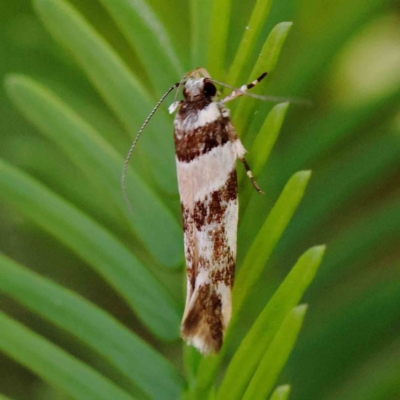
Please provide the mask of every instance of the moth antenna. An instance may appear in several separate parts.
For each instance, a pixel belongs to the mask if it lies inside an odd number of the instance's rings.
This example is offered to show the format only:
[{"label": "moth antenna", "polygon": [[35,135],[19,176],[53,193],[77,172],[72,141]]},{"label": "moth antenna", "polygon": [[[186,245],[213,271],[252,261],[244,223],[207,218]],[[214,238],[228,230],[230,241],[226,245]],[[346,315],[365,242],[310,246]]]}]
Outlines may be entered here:
[{"label": "moth antenna", "polygon": [[172,86],[165,92],[144,122],[138,132],[130,148],[124,163],[122,175],[121,180],[121,186],[125,202],[127,205],[131,214],[133,214],[133,210],[126,191],[126,177],[128,165],[134,149],[143,131],[150,120],[162,103],[172,90],[180,86],[180,82],[176,83]]},{"label": "moth antenna", "polygon": [[177,83],[174,85],[177,89],[176,93],[175,91],[174,102],[175,102],[177,98],[178,94],[182,84],[183,79],[178,83]]},{"label": "moth antenna", "polygon": [[243,94],[254,98],[257,99],[265,101],[278,102],[289,102],[289,103],[311,107],[313,106],[313,103],[309,100],[301,98],[282,97],[278,96],[267,96],[259,95],[251,93],[245,93]]},{"label": "moth antenna", "polygon": [[191,75],[193,72],[197,70],[198,69],[194,69],[196,70],[190,71],[184,75],[180,82],[175,84],[177,88],[177,92],[176,90],[174,98],[174,103],[175,103],[179,92],[181,87],[186,81],[187,77]]},{"label": "moth antenna", "polygon": [[268,96],[258,95],[253,93],[249,93],[241,88],[236,88],[230,85],[217,81],[213,79],[209,79],[214,83],[230,89],[234,91],[238,92],[246,96],[265,101],[276,102],[290,102],[290,103],[302,105],[311,107],[312,106],[312,102],[308,100],[300,98],[292,98],[273,96]]}]

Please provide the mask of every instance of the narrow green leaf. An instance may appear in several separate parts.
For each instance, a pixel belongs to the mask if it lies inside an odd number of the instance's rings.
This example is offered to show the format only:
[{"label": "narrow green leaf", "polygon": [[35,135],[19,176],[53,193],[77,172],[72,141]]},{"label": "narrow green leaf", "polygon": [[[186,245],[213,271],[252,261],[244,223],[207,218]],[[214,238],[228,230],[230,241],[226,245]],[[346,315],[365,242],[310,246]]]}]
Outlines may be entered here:
[{"label": "narrow green leaf", "polygon": [[290,393],[290,385],[282,385],[278,387],[277,387],[270,397],[270,400],[287,400]]},{"label": "narrow green leaf", "polygon": [[240,345],[229,365],[218,393],[219,398],[240,399],[245,391],[247,386],[261,359],[270,346],[273,339],[280,328],[285,318],[288,314],[298,303],[315,276],[323,257],[325,250],[325,246],[317,246],[308,250],[302,255],[261,313]]},{"label": "narrow green leaf", "polygon": [[63,350],[1,312],[0,313],[0,324],[1,328],[0,337],[0,350],[19,363],[25,366],[37,375],[49,383],[61,389],[76,399],[87,400],[93,399],[94,400],[132,400],[132,397],[96,371],[82,362],[73,357]]},{"label": "narrow green leaf", "polygon": [[225,76],[226,43],[227,43],[229,27],[231,8],[231,0],[213,0],[212,5],[211,18],[208,26],[209,30],[208,43],[208,52],[207,67],[212,76],[219,80],[223,80]]},{"label": "narrow green leaf", "polygon": [[[281,243],[282,248],[291,248],[299,236],[309,232],[325,223],[336,210],[357,194],[379,181],[383,176],[387,176],[396,171],[400,154],[400,133],[385,135],[380,128],[373,139],[350,147],[343,155],[337,155],[329,162],[324,164],[324,168],[316,177],[309,189],[308,196],[304,200],[301,212],[293,219],[290,230]],[[327,181],[336,190],[328,191],[324,190]],[[345,173],[347,179],[342,179]]]},{"label": "narrow green leaf", "polygon": [[233,293],[233,300],[235,315],[239,312],[248,293],[257,281],[269,257],[278,241],[282,235],[304,194],[305,189],[311,175],[311,171],[300,171],[293,175],[288,182],[256,237],[245,258],[237,276]]},{"label": "narrow green leaf", "polygon": [[262,28],[265,22],[271,6],[272,0],[257,0],[244,34],[229,72],[228,79],[229,83],[234,86],[238,84],[238,80],[243,70],[244,66],[248,63],[257,41]]},{"label": "narrow green leaf", "polygon": [[155,399],[177,399],[183,385],[183,380],[176,369],[163,357],[154,350],[141,339],[121,324],[110,315],[78,295],[28,270],[0,253],[0,292],[4,293],[76,337],[107,359],[116,368],[150,396]]},{"label": "narrow green leaf", "polygon": [[399,231],[400,223],[400,197],[390,198],[377,207],[375,206],[368,210],[364,210],[363,218],[352,222],[339,232],[331,241],[331,252],[324,268],[324,272],[329,274],[330,280],[343,273],[343,269],[348,267],[355,259],[359,260],[365,258],[365,261],[369,260],[372,250],[382,245],[382,238],[387,238],[396,237]]},{"label": "narrow green leaf", "polygon": [[65,0],[34,0],[34,5],[38,14],[55,39],[70,51],[94,85],[117,115],[130,127],[135,126],[138,121],[134,122],[135,114],[146,114],[146,103],[150,105],[151,99],[148,91],[139,80],[133,75],[111,47],[107,43],[81,15]]},{"label": "narrow green leaf", "polygon": [[135,311],[139,317],[151,330],[155,334],[164,339],[172,339],[177,337],[180,318],[177,305],[172,297],[156,278],[113,236],[87,216],[32,178],[0,160],[0,190],[3,198],[20,211],[71,249],[107,280]]},{"label": "narrow green leaf", "polygon": [[207,61],[208,45],[209,45],[208,41],[204,39],[209,35],[209,22],[211,18],[212,0],[190,0],[190,7],[191,29],[192,32],[191,59],[192,66],[206,66]]},{"label": "narrow green leaf", "polygon": [[[269,113],[265,121],[252,145],[251,150],[249,154],[251,169],[256,179],[257,180],[261,171],[266,164],[273,147],[277,139],[287,111],[289,103],[282,103],[275,106]],[[246,210],[248,206],[249,202],[252,197],[254,190],[253,185],[244,185],[240,197],[240,204],[242,209]],[[245,181],[249,179],[244,169],[240,169],[238,173],[240,185]]]},{"label": "narrow green leaf", "polygon": [[[61,81],[62,78],[57,76],[50,80],[45,78],[45,85],[48,90],[58,94],[69,107],[84,120],[95,128],[95,129],[108,143],[112,143],[112,146],[116,148],[120,154],[125,155],[127,146],[127,135],[120,123],[114,117],[111,111],[107,109],[102,100],[94,95],[90,89],[86,87],[83,88],[67,81]],[[21,76],[22,74],[12,72],[10,75],[14,75]],[[63,73],[60,70],[60,75]]]},{"label": "narrow green leaf", "polygon": [[[282,185],[293,168],[309,165],[317,159],[322,161],[331,147],[336,146],[346,137],[363,132],[363,135],[370,130],[370,126],[380,126],[385,118],[393,114],[395,105],[400,99],[400,91],[397,89],[377,99],[377,103],[372,102],[347,112],[337,110],[329,112],[325,117],[328,121],[326,125],[322,120],[317,122],[318,130],[314,128],[313,124],[309,125],[308,130],[313,133],[308,136],[309,132],[303,131],[296,132],[296,139],[291,142],[287,150],[280,154],[279,159],[274,157],[274,189]],[[345,169],[335,176],[339,183],[334,187],[338,190],[316,194],[322,198],[321,204],[314,204],[312,208],[315,208],[316,216],[312,221],[311,226],[320,221],[321,216],[320,212],[331,212],[327,209],[321,210],[327,203],[325,197],[333,207],[338,205],[336,195],[343,195],[347,198],[358,190],[360,184],[368,184],[368,177],[374,176],[386,163],[387,167],[396,158],[397,144],[393,143],[393,147],[387,154],[387,159],[383,161],[386,156],[384,148],[390,143],[385,144],[385,139],[376,142],[380,151],[373,155],[371,160],[357,167],[357,159],[353,160],[349,157],[345,162],[349,164],[350,171],[346,175],[347,179],[342,179]],[[241,220],[241,227],[249,232],[248,238],[254,237],[254,225],[252,220],[256,214],[262,212],[263,203],[253,196],[245,213]],[[280,250],[286,246],[291,246],[297,226],[303,228],[308,224],[306,220],[299,222],[303,215],[299,213],[292,222],[294,230],[290,229],[279,246]],[[303,204],[301,213],[309,211],[308,216],[314,213],[312,209],[308,210],[308,204]],[[331,166],[326,165],[329,170],[338,169],[341,163],[334,162]],[[365,149],[365,153],[373,152],[373,147]],[[313,191],[317,182],[313,182],[313,186],[309,190]],[[364,152],[360,144],[360,154]],[[396,138],[386,140],[395,142]],[[307,196],[306,200],[314,196]],[[379,136],[382,136],[381,127]],[[328,170],[318,176],[324,175]],[[376,172],[372,172],[375,166]],[[313,151],[317,148],[317,153]]]},{"label": "narrow green leaf", "polygon": [[266,163],[278,136],[289,105],[289,103],[285,102],[277,105],[271,110],[257,136],[253,143],[251,151],[251,165],[254,176],[259,174]]},{"label": "narrow green leaf", "polygon": [[150,71],[149,77],[157,89],[161,90],[165,90],[181,77],[186,72],[172,44],[169,31],[165,28],[160,20],[146,1],[142,0],[115,0],[111,1],[101,0],[102,5],[106,8],[117,24],[127,39],[136,50],[147,70]]},{"label": "narrow green leaf", "polygon": [[[291,61],[295,58],[296,62],[290,62],[290,67],[285,69],[285,73],[280,80],[278,90],[288,90],[294,94],[300,94],[307,90],[314,89],[316,85],[320,85],[322,78],[325,77],[332,65],[336,62],[336,58],[349,42],[349,38],[353,38],[363,30],[367,24],[374,20],[378,14],[384,11],[387,6],[387,0],[378,0],[372,1],[356,0],[351,2],[341,3],[336,3],[337,7],[328,10],[335,10],[335,16],[330,15],[320,18],[316,17],[312,24],[308,18],[311,10],[316,10],[310,1],[310,8],[304,7],[303,11],[299,13],[295,3],[280,3],[285,10],[281,15],[287,15],[286,9],[291,7],[299,22],[299,33],[300,39],[296,42],[300,45],[294,48],[287,59]],[[340,18],[340,26],[337,25]]]},{"label": "narrow green leaf", "polygon": [[203,356],[192,346],[187,345],[183,343],[183,358],[184,364],[185,376],[188,382],[188,387],[194,386],[197,378],[197,374],[199,363]]},{"label": "narrow green leaf", "polygon": [[[66,48],[71,52],[92,83],[132,136],[138,131],[140,126],[147,117],[154,106],[154,102],[146,89],[142,84],[128,69],[121,59],[106,42],[87,22],[76,10],[63,0],[35,0],[34,5],[39,15],[53,36]],[[173,163],[173,140],[165,132],[166,127],[171,126],[170,118],[166,118],[165,113],[159,112],[146,129],[146,133],[141,140],[145,154],[149,161],[149,167],[152,171],[159,185],[165,190],[172,193],[176,193],[175,167]],[[166,153],[171,154],[171,158],[160,155]]]},{"label": "narrow green leaf", "polygon": [[287,172],[309,164],[314,160],[325,155],[329,150],[344,140],[348,139],[350,135],[361,130],[369,130],[372,124],[374,127],[380,121],[384,121],[390,116],[394,115],[398,110],[397,104],[400,102],[400,85],[377,99],[375,98],[367,103],[349,110],[338,107],[330,110],[319,118],[312,124],[308,124],[305,128],[298,131],[287,150],[282,156],[282,165],[276,170],[282,177],[287,175]]},{"label": "narrow green leaf", "polygon": [[223,346],[219,354],[215,356],[203,357],[200,361],[196,378],[195,384],[190,388],[191,390],[189,398],[192,400],[200,400],[204,398],[210,393],[211,387],[215,379],[216,375],[225,355],[226,350],[226,346]]},{"label": "narrow green leaf", "polygon": [[236,279],[233,295],[233,308],[234,312],[227,335],[225,339],[225,344],[222,348],[220,354],[216,357],[211,357],[205,358],[201,361],[197,378],[196,391],[202,395],[207,391],[213,380],[221,363],[230,339],[230,332],[235,330],[235,326],[239,319],[240,312],[247,294],[259,277],[271,253],[284,231],[299,203],[303,196],[305,188],[311,175],[311,171],[300,171],[292,176],[267,218],[248,252]]},{"label": "narrow green leaf", "polygon": [[26,117],[30,121],[59,145],[70,159],[105,195],[109,194],[109,199],[116,205],[125,223],[132,222],[135,231],[151,253],[164,265],[173,266],[180,265],[182,250],[182,237],[181,228],[171,213],[161,201],[159,196],[152,192],[137,174],[131,171],[127,185],[128,194],[135,214],[130,216],[129,210],[124,201],[120,182],[124,160],[118,154],[93,128],[84,121],[54,94],[38,83],[24,76],[12,75],[5,82],[10,96]]},{"label": "narrow green leaf", "polygon": [[[292,22],[283,22],[278,24],[272,29],[265,42],[261,51],[260,55],[255,64],[249,78],[251,80],[256,79],[262,73],[267,71],[269,75],[274,71],[276,65],[284,43],[292,26]],[[237,131],[241,133],[241,137],[245,137],[246,130],[251,120],[251,116],[260,100],[248,98],[246,101],[241,101],[238,106],[235,112],[235,124]],[[265,94],[265,88],[270,76],[267,76],[259,86]]]},{"label": "narrow green leaf", "polygon": [[[367,249],[364,256],[368,259],[366,263],[361,263],[372,270],[365,269],[353,271],[347,268],[341,278],[340,285],[330,279],[321,284],[312,285],[313,290],[319,286],[320,293],[317,297],[313,297],[318,299],[318,311],[311,317],[300,347],[296,348],[295,360],[301,360],[302,367],[294,372],[292,361],[287,370],[291,376],[295,387],[299,389],[299,393],[313,393],[313,397],[317,399],[324,398],[328,399],[328,391],[337,387],[347,379],[354,367],[367,364],[368,356],[375,356],[384,350],[384,346],[399,340],[397,330],[392,329],[398,322],[398,306],[400,302],[400,279],[398,259],[381,261],[378,266],[384,265],[385,270],[377,269],[376,257],[371,257],[371,252]],[[377,345],[377,336],[382,344],[378,352]],[[333,253],[329,246],[329,254],[326,258],[327,262]],[[396,234],[383,237],[397,237],[399,229]],[[346,262],[345,267],[352,267],[351,263]],[[326,360],[330,360],[328,369],[326,369]],[[397,361],[399,366],[400,355],[399,351]],[[369,379],[365,373],[362,379]],[[344,398],[340,395],[334,400]],[[396,380],[398,388],[400,382]],[[395,354],[392,348],[391,355]],[[308,380],[311,375],[314,379]],[[321,272],[325,270],[325,264]],[[331,385],[333,381],[338,383]]]},{"label": "narrow green leaf", "polygon": [[294,22],[282,22],[275,25],[268,36],[263,46],[260,54],[254,66],[252,71],[251,76],[256,76],[259,70],[260,72],[267,71],[269,75],[274,71],[278,61],[283,46],[286,40],[290,30]]},{"label": "narrow green leaf", "polygon": [[7,397],[4,395],[0,394],[0,400],[13,400],[11,398]]},{"label": "narrow green leaf", "polygon": [[245,400],[261,400],[265,399],[271,390],[287,360],[298,336],[307,309],[307,305],[300,305],[295,308],[288,314],[267,351],[264,355],[249,385],[243,398]]}]

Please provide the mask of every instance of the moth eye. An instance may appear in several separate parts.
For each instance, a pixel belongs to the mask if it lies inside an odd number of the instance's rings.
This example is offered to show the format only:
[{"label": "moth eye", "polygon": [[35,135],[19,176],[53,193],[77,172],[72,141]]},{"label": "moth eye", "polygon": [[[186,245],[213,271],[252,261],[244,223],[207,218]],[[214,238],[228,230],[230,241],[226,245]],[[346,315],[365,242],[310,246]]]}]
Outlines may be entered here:
[{"label": "moth eye", "polygon": [[214,84],[210,82],[206,81],[204,84],[203,91],[205,96],[207,97],[211,97],[215,96],[217,90]]}]

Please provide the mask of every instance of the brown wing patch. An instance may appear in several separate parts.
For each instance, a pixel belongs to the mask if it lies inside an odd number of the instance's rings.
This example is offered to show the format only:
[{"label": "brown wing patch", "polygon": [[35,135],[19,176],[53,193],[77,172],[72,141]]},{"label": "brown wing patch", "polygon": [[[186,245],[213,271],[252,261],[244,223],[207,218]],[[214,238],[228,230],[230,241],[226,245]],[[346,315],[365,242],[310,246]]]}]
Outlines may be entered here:
[{"label": "brown wing patch", "polygon": [[[194,127],[201,109],[196,109],[193,113],[188,116],[186,108],[182,107],[176,118],[177,120],[174,138],[175,141],[176,155],[179,161],[185,162],[189,162],[197,157],[207,153],[216,147],[224,144],[230,140],[231,132],[229,132],[230,126],[227,126],[225,118],[221,117],[207,124],[194,128],[190,128],[191,124]],[[177,128],[177,126],[181,126],[184,124],[188,128],[184,130]]]},{"label": "brown wing patch", "polygon": [[207,354],[210,353],[215,353],[219,351],[222,345],[223,339],[223,328],[221,316],[221,299],[215,291],[212,285],[206,284],[197,288],[196,295],[196,301],[187,317],[182,321],[181,330],[182,337],[190,342],[195,342],[197,337],[203,342],[203,352]]}]

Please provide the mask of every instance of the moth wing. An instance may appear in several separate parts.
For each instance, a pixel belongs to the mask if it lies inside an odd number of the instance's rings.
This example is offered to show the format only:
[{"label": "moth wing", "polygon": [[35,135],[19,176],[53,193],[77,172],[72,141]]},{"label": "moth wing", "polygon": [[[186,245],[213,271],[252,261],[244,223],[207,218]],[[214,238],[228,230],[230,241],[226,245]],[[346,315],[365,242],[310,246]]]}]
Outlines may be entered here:
[{"label": "moth wing", "polygon": [[[190,172],[186,171],[185,177],[180,174],[178,165],[178,176],[179,182],[186,182],[191,179],[192,196],[186,195],[185,199],[192,198],[191,202],[182,201],[185,241],[185,254],[187,262],[187,296],[185,310],[181,327],[182,336],[188,343],[192,344],[204,353],[218,352],[222,344],[224,333],[231,316],[231,290],[233,285],[235,265],[238,215],[237,180],[235,165],[237,154],[235,142],[227,142],[223,145],[216,147],[208,153],[191,162]],[[185,185],[186,190],[191,186]]]}]

